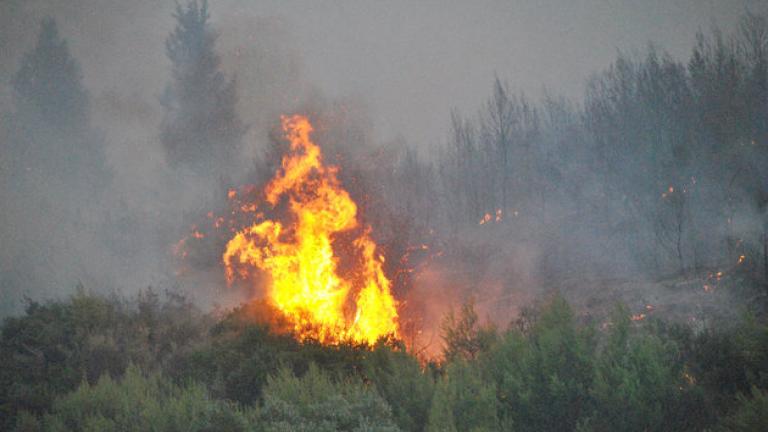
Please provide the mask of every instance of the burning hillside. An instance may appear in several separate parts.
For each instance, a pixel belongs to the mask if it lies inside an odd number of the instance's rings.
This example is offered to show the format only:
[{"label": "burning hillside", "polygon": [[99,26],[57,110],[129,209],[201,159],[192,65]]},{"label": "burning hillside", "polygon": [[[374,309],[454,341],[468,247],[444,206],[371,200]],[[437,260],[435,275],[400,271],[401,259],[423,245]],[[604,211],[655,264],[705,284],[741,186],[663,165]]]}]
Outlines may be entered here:
[{"label": "burning hillside", "polygon": [[[228,283],[233,284],[238,280],[253,284],[266,283],[265,295],[269,303],[285,315],[299,339],[311,338],[330,344],[348,341],[372,344],[381,337],[398,334],[398,304],[391,294],[390,282],[383,270],[384,258],[377,251],[377,246],[369,235],[370,229],[359,224],[356,204],[338,180],[336,167],[324,165],[320,148],[311,139],[313,128],[309,120],[301,115],[282,118],[282,128],[291,148],[283,158],[281,167],[258,198],[261,202],[242,203],[238,208],[240,212],[251,214],[251,225],[239,230],[228,241],[222,258]],[[266,212],[273,216],[265,217],[260,206],[267,206]],[[236,191],[230,191],[230,200],[236,197]]]}]

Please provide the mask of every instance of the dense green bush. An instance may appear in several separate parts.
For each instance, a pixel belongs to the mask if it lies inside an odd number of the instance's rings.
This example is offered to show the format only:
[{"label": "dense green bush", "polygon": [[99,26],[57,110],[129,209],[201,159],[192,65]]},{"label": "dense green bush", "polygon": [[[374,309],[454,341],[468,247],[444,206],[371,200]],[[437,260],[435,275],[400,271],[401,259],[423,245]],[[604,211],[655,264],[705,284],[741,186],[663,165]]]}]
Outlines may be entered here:
[{"label": "dense green bush", "polygon": [[310,340],[300,343],[288,334],[275,334],[259,315],[273,313],[260,308],[245,306],[231,312],[210,328],[210,340],[179,357],[173,368],[168,371],[174,378],[181,381],[191,379],[205,383],[210,387],[214,396],[233,400],[243,404],[252,404],[258,401],[269,376],[276,373],[283,365],[299,376],[305,373],[312,363],[339,376],[355,376],[362,370],[362,362],[368,350],[363,345],[343,344],[336,346],[325,346]]},{"label": "dense green bush", "polygon": [[39,431],[84,430],[276,430],[539,431],[643,431],[764,430],[768,384],[768,325],[754,317],[702,331],[652,320],[633,323],[624,307],[599,326],[581,324],[565,300],[557,296],[526,310],[510,328],[502,329],[480,324],[471,302],[443,320],[445,359],[425,366],[398,341],[381,341],[372,348],[354,345],[325,346],[313,341],[298,342],[288,335],[275,334],[246,306],[215,319],[201,314],[181,298],[170,295],[163,301],[150,290],[132,301],[88,295],[82,291],[66,301],[29,305],[25,315],[4,320],[0,335],[0,430]]},{"label": "dense green bush", "polygon": [[484,381],[481,377],[478,368],[467,363],[463,359],[448,365],[445,375],[439,381],[436,387],[429,414],[427,431],[433,432],[444,431],[492,431],[499,430],[496,390],[495,384]]},{"label": "dense green bush", "polygon": [[572,430],[589,404],[589,389],[594,375],[593,354],[594,346],[593,333],[587,328],[580,328],[575,324],[571,309],[562,298],[556,296],[530,318],[529,322],[510,329],[502,336],[501,340],[478,364],[485,376],[497,386],[501,419],[525,430],[551,431]]},{"label": "dense green bush", "polygon": [[763,431],[768,430],[768,392],[762,391],[754,387],[751,391],[751,398],[740,394],[737,400],[737,406],[733,413],[724,419],[719,426],[719,430],[733,432],[740,432]]},{"label": "dense green bush", "polygon": [[264,390],[263,405],[261,416],[263,430],[272,432],[289,431],[323,432],[346,431],[398,431],[390,408],[372,387],[357,380],[334,381],[328,373],[321,371],[316,365],[311,364],[306,374],[300,378],[295,376],[289,369],[281,369],[277,375],[269,378],[268,383]]},{"label": "dense green bush", "polygon": [[205,388],[198,384],[179,386],[157,374],[146,376],[136,366],[129,366],[122,379],[115,381],[108,375],[102,376],[94,386],[84,382],[73,392],[56,399],[49,414],[38,420],[26,415],[20,417],[17,430],[35,430],[55,432],[72,431],[156,431],[160,432],[183,431],[240,431],[251,430],[256,420],[255,410],[244,411],[229,403],[210,398]]},{"label": "dense green bush", "polygon": [[166,293],[164,300],[149,288],[135,299],[127,300],[90,295],[80,288],[70,299],[43,304],[29,302],[24,316],[4,319],[0,336],[0,430],[8,430],[15,422],[16,414],[22,409],[38,415],[47,410],[56,396],[75,389],[84,380],[94,384],[102,375],[121,376],[130,361],[147,369],[161,369],[166,365],[171,365],[186,350],[203,339],[208,325],[207,319],[182,297],[173,293]]},{"label": "dense green bush", "polygon": [[595,375],[590,392],[592,400],[592,414],[581,423],[589,426],[592,431],[637,431],[664,430],[669,409],[677,406],[677,400],[687,384],[684,379],[683,372],[672,359],[677,351],[674,345],[666,344],[656,336],[645,334],[631,334],[629,312],[621,307],[611,320],[612,326],[607,335],[605,346],[597,353],[595,361]]},{"label": "dense green bush", "polygon": [[423,430],[426,425],[435,385],[433,378],[429,372],[425,372],[416,358],[408,353],[402,345],[393,347],[381,342],[369,353],[365,357],[363,361],[363,374],[365,379],[373,383],[381,396],[386,400],[392,409],[397,425],[403,430],[416,431]]},{"label": "dense green bush", "polygon": [[[456,355],[456,346],[478,346],[465,342],[480,334],[473,310],[467,308],[449,322],[456,326],[446,339],[446,357],[453,358],[444,367],[445,377],[438,383],[430,409],[430,430],[495,430],[494,423],[502,430],[562,431],[567,430],[592,431],[696,431],[715,428],[720,418],[740,409],[745,422],[758,422],[761,407],[759,397],[745,398],[751,386],[765,390],[768,376],[768,327],[752,318],[738,324],[698,333],[682,326],[653,321],[632,323],[628,311],[621,306],[599,331],[591,326],[578,324],[570,307],[561,297],[556,296],[538,307],[530,308],[516,324],[497,336],[485,335],[484,340],[493,341],[470,355]],[[458,422],[466,412],[450,389],[450,382],[459,382],[474,404],[492,405],[479,390],[495,389],[497,413],[483,416],[490,421],[482,426]],[[482,407],[474,406],[470,412],[486,412]],[[471,337],[456,338],[457,333]]]}]

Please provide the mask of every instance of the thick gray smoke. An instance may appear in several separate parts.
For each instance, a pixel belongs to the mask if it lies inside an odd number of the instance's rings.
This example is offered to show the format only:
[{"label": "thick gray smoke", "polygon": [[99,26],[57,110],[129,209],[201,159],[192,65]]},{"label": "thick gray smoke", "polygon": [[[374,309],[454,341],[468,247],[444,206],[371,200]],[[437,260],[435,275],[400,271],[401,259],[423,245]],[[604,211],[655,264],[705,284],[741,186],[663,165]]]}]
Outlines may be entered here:
[{"label": "thick gray smoke", "polygon": [[[37,299],[67,295],[79,284],[96,291],[130,293],[147,286],[181,288],[202,303],[230,302],[218,265],[196,267],[193,275],[180,275],[174,247],[209,211],[223,208],[227,188],[269,178],[280,148],[273,131],[281,113],[305,111],[318,120],[318,137],[330,162],[342,164],[342,176],[384,248],[402,300],[433,327],[450,304],[474,296],[484,314],[503,317],[537,293],[588,273],[594,277],[654,278],[667,273],[704,271],[745,255],[757,274],[764,209],[763,158],[742,159],[723,154],[724,173],[751,172],[753,181],[709,174],[722,168],[706,153],[730,143],[764,145],[759,124],[745,136],[740,122],[702,137],[684,135],[699,126],[682,112],[696,113],[699,94],[682,94],[670,103],[645,99],[656,94],[641,86],[656,77],[647,42],[659,47],[661,98],[680,88],[702,91],[685,82],[698,30],[707,34],[715,21],[730,45],[745,12],[766,13],[759,1],[704,2],[691,0],[636,2],[586,0],[531,2],[259,2],[223,0],[209,2],[212,49],[220,63],[211,60],[205,76],[221,82],[210,90],[171,88],[173,68],[165,42],[177,24],[174,2],[75,0],[0,0],[0,199],[0,314],[17,312],[25,296]],[[75,96],[40,94],[34,82],[23,95],[24,65],[35,51],[45,17],[52,18],[77,69],[60,76],[78,76],[79,83],[51,83],[85,96],[86,119],[66,120],[80,126],[63,132],[53,122]],[[175,128],[222,129],[221,135],[240,143],[236,155],[218,161],[217,169],[173,163],[162,131]],[[210,111],[225,117],[231,114],[244,126],[203,125],[183,104],[189,95],[196,107],[234,104],[234,112]],[[616,92],[630,82],[639,86],[614,105]],[[649,117],[639,111],[648,106],[672,110]],[[677,154],[699,140],[706,146],[691,154]],[[693,190],[685,202],[666,189]],[[706,45],[715,59],[718,41],[707,35]],[[747,77],[749,62],[741,62],[738,77]],[[235,97],[217,99],[230,85]],[[173,123],[169,105],[177,117],[193,121]],[[712,99],[706,102],[721,108],[729,102]],[[617,51],[636,53],[616,61]],[[660,152],[642,146],[656,142]]]}]

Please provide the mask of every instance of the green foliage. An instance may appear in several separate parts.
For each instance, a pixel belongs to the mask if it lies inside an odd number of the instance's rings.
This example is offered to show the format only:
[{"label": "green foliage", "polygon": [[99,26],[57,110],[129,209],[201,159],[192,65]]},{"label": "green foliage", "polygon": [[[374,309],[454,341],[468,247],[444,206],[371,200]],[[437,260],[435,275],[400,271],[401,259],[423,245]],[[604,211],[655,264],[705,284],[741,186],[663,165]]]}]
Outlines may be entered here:
[{"label": "green foliage", "polygon": [[768,388],[768,327],[752,318],[748,318],[732,328],[727,328],[720,330],[711,329],[704,332],[694,340],[690,360],[692,372],[699,376],[701,384],[722,393],[725,400],[739,393],[749,393],[752,386],[757,386],[761,388]]},{"label": "green foliage", "polygon": [[282,368],[276,376],[271,376],[264,391],[264,402],[261,417],[265,431],[359,431],[398,431],[389,407],[373,388],[355,380],[334,381],[329,374],[312,364],[303,377],[297,377],[288,369]]},{"label": "green foliage", "polygon": [[612,319],[612,327],[607,337],[607,343],[596,357],[595,379],[590,393],[593,399],[594,415],[587,421],[593,431],[643,431],[666,430],[665,425],[667,410],[677,406],[677,399],[683,386],[688,385],[683,380],[683,371],[673,362],[674,347],[665,345],[657,336],[643,334],[631,335],[629,313],[626,308],[619,308]]},{"label": "green foliage", "polygon": [[396,423],[403,430],[423,430],[426,426],[435,385],[431,376],[423,370],[417,359],[407,353],[403,346],[392,347],[380,342],[363,360],[363,375],[374,384],[379,393],[388,403],[392,409]]},{"label": "green foliage", "polygon": [[751,398],[740,394],[737,400],[737,406],[732,414],[730,415],[721,422],[719,429],[723,431],[736,432],[747,432],[768,430],[768,392],[762,391],[752,387],[751,394]]},{"label": "green foliage", "polygon": [[495,327],[490,324],[482,326],[478,323],[478,317],[474,307],[474,301],[470,300],[463,304],[457,317],[451,309],[441,323],[442,337],[444,344],[444,358],[449,361],[459,358],[474,360],[482,352],[487,351],[495,341],[497,336]]},{"label": "green foliage", "polygon": [[262,388],[266,385],[268,375],[277,371],[280,365],[286,361],[297,345],[290,338],[272,335],[265,326],[249,325],[236,331],[232,329],[223,330],[220,323],[214,330],[211,344],[203,346],[181,359],[177,369],[171,372],[179,379],[197,379],[207,383],[211,388],[214,395],[247,404],[255,403],[261,395]]},{"label": "green foliage", "polygon": [[500,429],[497,413],[496,387],[493,383],[483,380],[480,369],[475,365],[459,360],[448,365],[445,375],[437,384],[429,415],[427,431],[496,431]]},{"label": "green foliage", "polygon": [[502,419],[522,429],[545,431],[573,430],[579,418],[583,414],[589,399],[589,390],[594,375],[592,354],[594,349],[592,333],[587,329],[580,329],[575,325],[570,307],[561,297],[555,297],[544,307],[529,329],[525,332],[515,329],[508,331],[501,342],[483,361],[483,370],[497,385]]},{"label": "green foliage", "polygon": [[87,294],[81,289],[66,302],[30,303],[24,316],[8,318],[4,321],[0,335],[0,429],[7,430],[16,420],[17,413],[22,410],[38,415],[49,408],[55,397],[75,389],[83,380],[94,383],[103,375],[120,376],[131,361],[148,369],[158,369],[174,363],[174,359],[195,342],[202,339],[207,323],[186,300],[171,293],[164,303],[150,290],[141,295],[136,304]]},{"label": "green foliage", "polygon": [[[40,431],[167,431],[247,431],[254,416],[253,412],[246,412],[226,402],[211,399],[201,385],[178,386],[157,374],[146,376],[135,366],[129,366],[120,382],[105,374],[94,386],[85,382],[73,392],[56,400],[50,413],[43,417]],[[27,417],[20,417],[18,430],[29,429],[30,421]]]},{"label": "green foliage", "polygon": [[305,373],[312,362],[337,376],[351,376],[361,373],[363,360],[368,350],[365,346],[342,344],[335,346],[324,346],[315,341],[298,342],[288,334],[274,334],[267,325],[256,322],[260,317],[254,315],[254,311],[246,306],[231,312],[211,328],[210,341],[178,358],[173,369],[168,372],[177,380],[192,379],[208,384],[214,396],[233,400],[243,404],[252,404],[258,401],[269,375],[274,374],[284,365],[298,375]]},{"label": "green foliage", "polygon": [[649,431],[748,430],[763,421],[768,372],[768,326],[752,317],[731,326],[696,333],[683,326],[650,321],[631,323],[627,309],[619,308],[602,331],[578,323],[569,305],[559,296],[525,312],[517,323],[504,331],[488,330],[485,344],[477,342],[482,337],[471,302],[453,322],[453,354],[435,370],[427,369],[397,341],[382,341],[373,348],[352,345],[326,346],[273,333],[264,325],[256,324],[247,307],[235,310],[215,323],[194,311],[182,298],[170,294],[163,302],[152,290],[142,293],[134,302],[89,295],[81,291],[67,301],[28,305],[26,316],[5,319],[0,330],[0,429],[21,431],[114,430],[351,430],[466,431],[525,430],[548,431]]}]

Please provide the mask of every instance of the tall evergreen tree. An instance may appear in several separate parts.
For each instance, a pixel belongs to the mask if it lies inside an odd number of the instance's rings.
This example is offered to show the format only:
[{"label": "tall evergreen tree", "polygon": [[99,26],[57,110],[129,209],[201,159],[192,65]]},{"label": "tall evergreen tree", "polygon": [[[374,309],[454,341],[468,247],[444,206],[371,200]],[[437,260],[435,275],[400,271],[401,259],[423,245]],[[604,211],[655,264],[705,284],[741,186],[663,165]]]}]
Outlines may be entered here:
[{"label": "tall evergreen tree", "polygon": [[[36,44],[21,60],[18,70],[11,80],[16,110],[0,120],[0,160],[0,200],[3,204],[2,227],[0,231],[0,242],[5,246],[0,261],[0,290],[11,299],[21,299],[23,293],[53,291],[85,277],[81,270],[82,256],[74,244],[84,244],[103,223],[101,209],[103,194],[111,178],[106,162],[103,137],[91,127],[89,116],[89,101],[78,62],[70,53],[66,40],[60,36],[55,20],[48,17],[42,21]],[[40,229],[53,226],[57,229]]]},{"label": "tall evergreen tree", "polygon": [[82,130],[87,126],[88,116],[88,97],[82,83],[82,75],[78,63],[70,54],[66,40],[60,37],[55,20],[47,17],[42,22],[36,46],[24,56],[20,67],[12,80],[19,114],[33,121],[39,121],[48,126],[67,129]]},{"label": "tall evergreen tree", "polygon": [[234,80],[228,80],[219,68],[220,60],[214,50],[216,35],[210,26],[207,1],[198,2],[194,0],[185,6],[177,5],[174,16],[178,24],[166,41],[166,53],[172,64],[172,80],[167,86],[161,102],[165,109],[165,116],[162,123],[161,141],[171,166],[187,166],[197,171],[211,175],[222,174],[224,169],[237,153],[244,129],[236,113],[236,96]]},{"label": "tall evergreen tree", "polygon": [[28,171],[38,184],[42,179],[64,187],[69,191],[83,192],[85,196],[102,188],[108,175],[105,159],[103,139],[91,129],[89,117],[89,101],[79,64],[71,54],[66,40],[61,37],[54,18],[46,18],[42,22],[35,47],[23,57],[19,68],[12,79],[16,108],[7,149],[15,169]]}]

